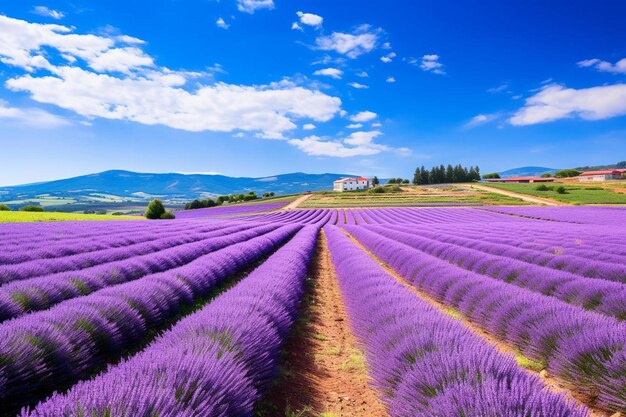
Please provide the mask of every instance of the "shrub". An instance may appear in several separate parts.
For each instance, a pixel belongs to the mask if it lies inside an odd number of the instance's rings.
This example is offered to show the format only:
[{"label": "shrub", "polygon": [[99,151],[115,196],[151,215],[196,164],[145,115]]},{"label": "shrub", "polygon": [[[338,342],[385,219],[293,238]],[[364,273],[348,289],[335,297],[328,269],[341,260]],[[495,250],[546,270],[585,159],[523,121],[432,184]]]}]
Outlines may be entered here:
[{"label": "shrub", "polygon": [[548,191],[554,189],[551,187],[549,187],[544,184],[539,184],[541,185],[538,185],[534,188],[538,191]]},{"label": "shrub", "polygon": [[559,178],[563,178],[574,177],[578,176],[582,173],[580,171],[573,169],[564,169],[566,170],[561,170],[557,172],[556,172],[555,176]]},{"label": "shrub", "polygon": [[556,188],[556,192],[560,194],[566,194],[567,192],[564,186],[560,186]]},{"label": "shrub", "polygon": [[162,203],[159,199],[154,199],[154,200],[150,202],[145,213],[145,217],[149,219],[159,219],[166,212],[164,207]]},{"label": "shrub", "polygon": [[164,213],[160,216],[160,219],[175,219],[175,216],[173,212],[169,211],[168,211]]},{"label": "shrub", "polygon": [[23,206],[20,210],[26,212],[43,212],[44,210],[44,208],[40,206],[34,205],[25,205],[27,206]]},{"label": "shrub", "polygon": [[499,174],[500,173],[490,173],[482,176],[483,179],[499,179],[501,178]]},{"label": "shrub", "polygon": [[8,207],[8,206],[4,204],[0,204],[0,211],[11,211],[10,207]]},{"label": "shrub", "polygon": [[541,175],[541,178],[551,178],[552,176],[552,174],[550,173],[545,173]]},{"label": "shrub", "polygon": [[371,193],[385,193],[385,189],[382,187],[376,187],[374,188],[369,189],[370,194]]}]

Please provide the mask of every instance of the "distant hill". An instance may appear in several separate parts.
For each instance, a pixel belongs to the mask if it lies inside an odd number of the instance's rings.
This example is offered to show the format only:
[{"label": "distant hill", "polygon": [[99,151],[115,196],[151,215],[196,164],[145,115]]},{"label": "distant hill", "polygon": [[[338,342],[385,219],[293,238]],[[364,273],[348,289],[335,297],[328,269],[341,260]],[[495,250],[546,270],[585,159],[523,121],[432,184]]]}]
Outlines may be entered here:
[{"label": "distant hill", "polygon": [[626,161],[622,161],[615,164],[604,165],[590,166],[577,167],[576,170],[583,171],[600,170],[607,169],[626,168]]},{"label": "distant hill", "polygon": [[99,173],[53,181],[6,187],[0,187],[0,201],[20,201],[45,198],[50,199],[56,198],[99,202],[144,201],[157,197],[169,201],[185,201],[200,197],[207,197],[253,191],[259,194],[266,192],[273,192],[277,194],[290,194],[308,191],[331,190],[333,181],[350,175],[329,173],[321,174],[293,173],[259,178],[233,177],[217,175],[165,173],[161,174],[149,173],[141,173],[119,170],[112,170]]},{"label": "distant hill", "polygon": [[510,169],[505,171],[499,172],[500,176],[503,178],[522,176],[540,176],[546,173],[555,173],[558,169],[544,167],[528,166],[526,167],[522,167]]}]

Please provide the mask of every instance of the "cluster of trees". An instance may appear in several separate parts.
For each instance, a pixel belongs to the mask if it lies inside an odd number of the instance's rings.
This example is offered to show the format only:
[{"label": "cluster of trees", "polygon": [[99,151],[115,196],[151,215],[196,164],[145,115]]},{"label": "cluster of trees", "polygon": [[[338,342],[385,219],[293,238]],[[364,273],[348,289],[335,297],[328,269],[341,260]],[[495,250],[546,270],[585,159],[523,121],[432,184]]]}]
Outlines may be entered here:
[{"label": "cluster of trees", "polygon": [[501,178],[500,174],[496,172],[497,173],[492,173],[486,174],[481,177],[484,179],[499,179]]},{"label": "cluster of trees", "polygon": [[[41,206],[33,204],[29,204],[24,206],[19,209],[20,211],[31,212],[43,212],[44,208]],[[11,208],[5,204],[0,204],[0,211],[11,211]]]},{"label": "cluster of trees", "polygon": [[574,169],[565,169],[556,172],[555,177],[560,178],[566,178],[579,176],[582,172]]},{"label": "cluster of trees", "polygon": [[[254,192],[250,192],[246,194],[236,194],[230,195],[220,196],[215,199],[196,199],[189,203],[185,204],[185,210],[189,210],[196,209],[213,207],[221,205],[225,203],[229,203],[229,204],[255,200],[259,198]],[[263,193],[263,198],[273,197],[275,195],[273,192]]]},{"label": "cluster of trees", "polygon": [[387,184],[410,184],[410,182],[408,179],[396,178],[392,178],[388,180]]},{"label": "cluster of trees", "polygon": [[384,185],[386,186],[379,187],[375,187],[368,190],[369,193],[377,194],[378,193],[398,193],[403,191],[402,188],[397,185]]},{"label": "cluster of trees", "polygon": [[444,165],[436,166],[428,170],[424,166],[417,168],[414,174],[413,183],[415,185],[434,184],[453,183],[457,183],[477,181],[481,179],[479,167],[464,167],[459,164],[453,167],[452,165],[448,164],[446,168]]},{"label": "cluster of trees", "polygon": [[539,185],[534,188],[538,191],[555,191],[560,194],[567,194],[566,188],[563,186],[559,186],[555,188],[554,186],[548,186],[544,184]]},{"label": "cluster of trees", "polygon": [[166,211],[164,205],[159,199],[155,199],[150,202],[145,213],[145,217],[149,219],[174,219],[175,215],[170,211]]}]

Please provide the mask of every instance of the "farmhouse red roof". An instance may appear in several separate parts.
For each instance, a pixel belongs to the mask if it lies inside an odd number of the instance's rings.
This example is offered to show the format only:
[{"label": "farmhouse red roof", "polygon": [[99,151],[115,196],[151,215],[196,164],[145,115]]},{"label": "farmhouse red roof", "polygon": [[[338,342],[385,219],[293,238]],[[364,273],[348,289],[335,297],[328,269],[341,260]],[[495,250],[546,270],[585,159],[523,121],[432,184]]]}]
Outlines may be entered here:
[{"label": "farmhouse red roof", "polygon": [[359,178],[345,178],[335,181],[336,182],[354,181],[369,181],[369,179],[367,178],[361,177],[357,177]]}]

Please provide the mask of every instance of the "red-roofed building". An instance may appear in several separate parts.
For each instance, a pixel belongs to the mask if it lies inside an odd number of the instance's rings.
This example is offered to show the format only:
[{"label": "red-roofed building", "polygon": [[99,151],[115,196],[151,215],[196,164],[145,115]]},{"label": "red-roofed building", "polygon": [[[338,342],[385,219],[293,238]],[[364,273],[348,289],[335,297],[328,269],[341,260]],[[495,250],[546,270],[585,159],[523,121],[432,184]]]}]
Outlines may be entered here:
[{"label": "red-roofed building", "polygon": [[360,177],[355,178],[344,178],[333,182],[333,190],[340,192],[348,191],[365,190],[373,187],[372,180],[368,178]]},{"label": "red-roofed building", "polygon": [[485,182],[514,183],[530,183],[549,182],[553,182],[555,178],[547,178],[528,176],[523,177],[515,177],[491,179],[484,179]]},{"label": "red-roofed building", "polygon": [[623,174],[626,170],[616,169],[611,169],[607,170],[601,170],[582,172],[578,177],[579,182],[602,181],[621,179]]}]

